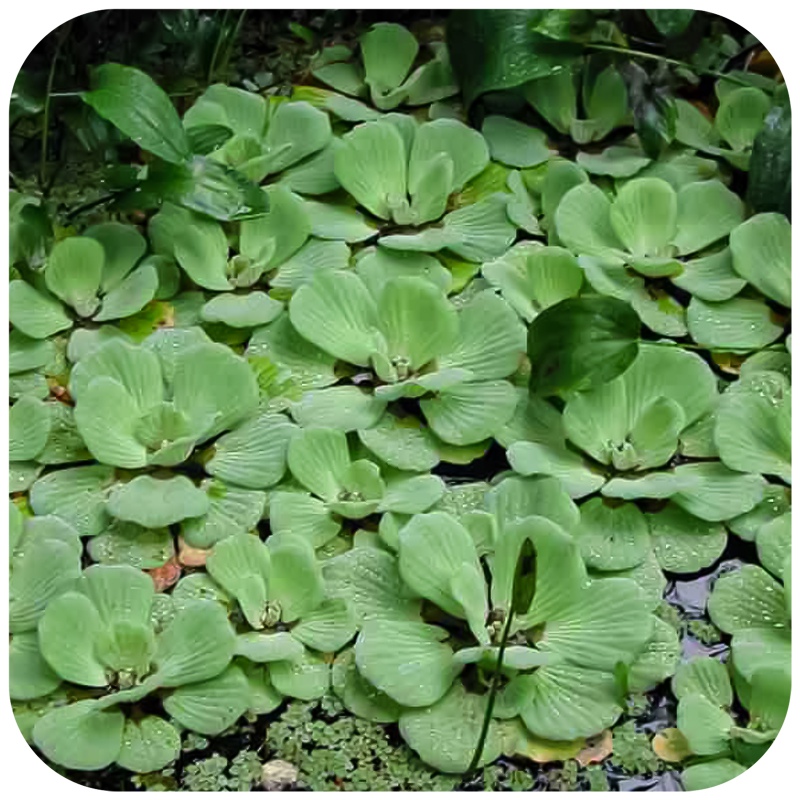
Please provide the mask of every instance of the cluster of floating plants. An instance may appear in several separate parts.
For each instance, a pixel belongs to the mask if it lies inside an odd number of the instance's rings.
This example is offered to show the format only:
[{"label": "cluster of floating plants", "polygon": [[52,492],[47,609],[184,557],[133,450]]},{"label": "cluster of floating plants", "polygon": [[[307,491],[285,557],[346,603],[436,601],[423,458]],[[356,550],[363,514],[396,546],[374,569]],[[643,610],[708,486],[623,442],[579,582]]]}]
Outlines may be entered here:
[{"label": "cluster of floating plants", "polygon": [[[755,763],[781,729],[790,689],[790,221],[739,196],[766,117],[784,98],[775,81],[718,80],[715,118],[679,100],[675,134],[659,154],[634,132],[633,90],[611,57],[597,52],[519,86],[513,113],[498,105],[475,126],[466,111],[483,87],[462,94],[444,41],[424,46],[402,25],[380,23],[362,35],[358,49],[327,47],[313,63],[314,84],[283,98],[214,83],[180,116],[167,95],[144,72],[111,63],[101,67],[83,100],[148,153],[133,195],[159,201],[140,225],[122,210],[82,230],[37,239],[43,208],[36,197],[11,192],[10,373],[10,692],[20,728],[45,759],[64,769],[157,772],[180,758],[182,735],[217,736],[243,718],[269,714],[293,699],[309,704],[333,693],[348,714],[396,730],[424,763],[443,774],[459,774],[548,747],[578,750],[622,719],[632,699],[671,680],[678,720],[653,741],[658,758],[682,765],[687,790],[725,782]],[[668,579],[717,565],[732,536],[753,544],[758,559],[718,578],[708,601],[709,618],[730,640],[730,657],[684,659],[677,631],[656,614]],[[501,465],[476,480],[450,480],[476,463]]]}]

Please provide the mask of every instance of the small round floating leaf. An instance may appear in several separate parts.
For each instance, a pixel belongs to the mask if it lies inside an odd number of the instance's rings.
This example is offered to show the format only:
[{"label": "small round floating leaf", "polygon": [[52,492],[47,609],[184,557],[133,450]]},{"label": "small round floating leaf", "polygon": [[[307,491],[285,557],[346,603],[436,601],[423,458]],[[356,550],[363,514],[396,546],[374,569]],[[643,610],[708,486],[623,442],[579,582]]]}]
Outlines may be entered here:
[{"label": "small round floating leaf", "polygon": [[67,769],[90,770],[100,770],[112,764],[120,754],[125,717],[118,709],[98,710],[95,700],[83,700],[78,702],[51,710],[35,724],[33,731],[33,741],[47,758]]},{"label": "small round floating leaf", "polygon": [[585,390],[604,384],[621,374],[633,363],[638,351],[638,343],[641,324],[637,315],[626,302],[609,297],[588,296],[567,299],[543,311],[531,324],[528,336],[528,355],[531,361],[531,389],[534,393],[547,395],[570,390]]},{"label": "small round floating leaf", "polygon": [[222,673],[211,679],[179,687],[163,701],[164,708],[171,717],[185,728],[207,736],[214,736],[219,734],[235,722],[248,709],[250,697],[249,685],[242,670],[235,666],[230,666]]},{"label": "small round floating leaf", "polygon": [[56,244],[51,252],[45,271],[45,280],[48,290],[72,307],[81,316],[89,316],[93,314],[99,302],[97,297],[100,287],[105,257],[102,245],[90,237],[70,237]]},{"label": "small round floating leaf", "polygon": [[679,665],[672,680],[672,691],[679,700],[691,694],[700,694],[717,706],[727,708],[733,703],[733,691],[728,671],[725,664],[712,657],[701,656]]},{"label": "small round floating leaf", "polygon": [[111,493],[108,500],[108,512],[117,519],[136,523],[144,527],[155,528],[164,527],[188,518],[201,516],[207,512],[210,504],[207,495],[195,486],[186,476],[176,475],[170,478],[160,479],[147,475],[140,475],[128,483],[116,487]]},{"label": "small round floating leaf", "polygon": [[72,326],[73,322],[65,312],[62,305],[54,298],[41,293],[25,281],[17,279],[9,282],[9,317],[11,324],[23,334],[34,339],[45,339]]},{"label": "small round floating leaf", "polygon": [[429,706],[445,695],[464,665],[454,662],[452,650],[442,641],[448,637],[443,629],[418,622],[399,622],[382,619],[369,621],[364,624],[355,645],[356,661],[360,673],[377,688],[402,705],[414,707],[424,707]]},{"label": "small round floating leaf", "polygon": [[724,551],[727,543],[727,532],[721,524],[710,523],[693,516],[671,502],[660,512],[647,515],[653,547],[659,563],[665,571],[679,573],[694,573],[713,565]]},{"label": "small round floating leaf", "polygon": [[45,447],[51,430],[52,419],[48,405],[33,397],[28,396],[21,398],[11,406],[8,416],[9,430],[9,461],[26,461],[36,459]]},{"label": "small round floating leaf", "polygon": [[730,247],[733,258],[733,268],[739,275],[761,291],[768,297],[787,307],[791,307],[791,225],[784,215],[776,213],[762,213],[752,217],[731,231]]},{"label": "small round floating leaf", "polygon": [[116,761],[120,767],[138,773],[148,773],[160,770],[177,759],[181,750],[181,739],[178,730],[166,720],[151,715],[144,717],[137,722],[131,719],[126,719],[122,737],[122,746]]},{"label": "small round floating leaf", "polygon": [[713,760],[688,766],[682,773],[682,782],[686,791],[698,791],[708,789],[731,781],[747,771],[746,767],[728,758],[719,758]]},{"label": "small round floating leaf", "polygon": [[757,628],[770,629],[788,629],[788,624],[783,587],[768,573],[760,567],[752,564],[744,564],[738,571],[722,575],[717,581],[708,600],[708,611],[713,623],[725,632],[735,634],[740,631]]},{"label": "small round floating leaf", "polygon": [[606,571],[614,571],[633,568],[644,561],[650,544],[647,523],[644,516],[634,504],[626,504],[616,507],[606,505],[602,498],[592,498],[580,506],[580,523],[574,534],[584,559],[588,567]]},{"label": "small round floating leaf", "polygon": [[[462,773],[469,766],[479,739],[488,700],[487,696],[468,693],[457,683],[447,695],[428,708],[403,711],[399,721],[400,733],[409,746],[417,752],[422,760],[440,772],[449,773]],[[478,766],[488,764],[496,760],[502,752],[503,742],[499,724],[492,720]]]}]

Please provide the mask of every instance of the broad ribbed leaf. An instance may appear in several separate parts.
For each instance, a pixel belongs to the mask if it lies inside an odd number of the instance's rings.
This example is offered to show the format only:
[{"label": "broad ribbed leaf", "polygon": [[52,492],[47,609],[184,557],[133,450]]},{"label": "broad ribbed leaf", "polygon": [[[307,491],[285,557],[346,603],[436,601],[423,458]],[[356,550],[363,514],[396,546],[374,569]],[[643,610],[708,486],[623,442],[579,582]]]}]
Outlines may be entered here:
[{"label": "broad ribbed leaf", "polygon": [[48,290],[72,307],[82,317],[91,316],[97,308],[99,302],[97,297],[100,287],[105,257],[103,247],[94,239],[87,237],[70,237],[55,245],[50,255],[45,272],[45,280]]},{"label": "broad ribbed leaf", "polygon": [[168,526],[187,518],[200,516],[206,513],[209,507],[208,497],[185,476],[181,475],[160,479],[145,475],[140,475],[128,483],[117,486],[110,494],[107,507],[108,513],[120,520],[134,522],[145,527],[155,528]]},{"label": "broad ribbed leaf", "polygon": [[731,232],[730,243],[734,270],[768,297],[787,307],[791,305],[791,225],[785,216],[775,213],[756,214]]},{"label": "broad ribbed leaf", "polygon": [[402,705],[414,707],[424,707],[429,706],[445,695],[464,665],[454,662],[452,650],[442,641],[448,637],[443,629],[421,623],[376,620],[365,623],[355,644],[356,662],[360,673],[377,688]]},{"label": "broad ribbed leaf", "polygon": [[9,282],[9,319],[12,325],[22,333],[34,339],[45,339],[60,331],[70,328],[73,322],[65,312],[61,303],[51,296],[42,294],[25,281],[17,279]]},{"label": "broad ribbed leaf", "polygon": [[162,769],[177,759],[181,751],[181,735],[174,726],[159,717],[151,715],[144,717],[137,722],[131,719],[126,720],[122,736],[122,746],[117,759],[118,765],[135,773],[148,773]]},{"label": "broad ribbed leaf", "polygon": [[602,498],[591,498],[580,507],[580,524],[575,531],[575,536],[584,559],[588,567],[604,571],[615,571],[633,568],[645,560],[650,545],[647,522],[641,511],[634,504],[626,504],[614,507],[605,503]]}]

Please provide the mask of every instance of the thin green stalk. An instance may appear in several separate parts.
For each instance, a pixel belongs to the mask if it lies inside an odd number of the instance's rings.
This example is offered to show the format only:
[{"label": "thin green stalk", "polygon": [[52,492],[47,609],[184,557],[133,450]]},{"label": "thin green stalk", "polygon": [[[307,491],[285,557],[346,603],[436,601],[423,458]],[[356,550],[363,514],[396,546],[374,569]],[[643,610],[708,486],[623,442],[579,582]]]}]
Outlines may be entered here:
[{"label": "thin green stalk", "polygon": [[220,61],[220,69],[226,73],[233,50],[234,45],[238,37],[248,9],[242,9],[235,26],[227,39],[222,59]]},{"label": "thin green stalk", "polygon": [[69,24],[64,32],[59,36],[51,63],[46,87],[46,91],[43,110],[43,126],[41,144],[39,178],[40,187],[44,193],[46,187],[46,182],[47,160],[49,133],[50,111],[50,102],[55,73],[56,66],[63,42],[65,41],[69,31]]},{"label": "thin green stalk", "polygon": [[501,636],[496,665],[489,691],[486,709],[478,742],[467,772],[469,774],[476,770],[482,756],[492,717],[493,709],[499,685],[504,655],[510,632],[511,623],[514,615],[513,610],[509,609]]},{"label": "thin green stalk", "polygon": [[217,60],[219,53],[225,34],[226,23],[231,9],[225,9],[217,38],[210,62],[207,78],[207,84],[211,85],[216,69]]},{"label": "thin green stalk", "polygon": [[745,87],[751,87],[750,83],[740,78],[714,70],[696,67],[690,63],[643,51],[620,47],[615,45],[609,45],[590,43],[586,43],[584,48],[597,51],[615,53],[633,57],[653,60],[692,71],[700,74],[727,80]]}]

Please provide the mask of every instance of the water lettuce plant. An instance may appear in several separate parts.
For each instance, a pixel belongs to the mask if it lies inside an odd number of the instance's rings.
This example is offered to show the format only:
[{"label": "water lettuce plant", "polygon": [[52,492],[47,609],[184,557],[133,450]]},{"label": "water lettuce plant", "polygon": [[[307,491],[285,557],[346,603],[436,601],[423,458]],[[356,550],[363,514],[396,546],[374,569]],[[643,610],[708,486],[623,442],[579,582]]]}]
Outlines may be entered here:
[{"label": "water lettuce plant", "polygon": [[[776,80],[742,69],[721,80],[704,104],[671,97],[671,84],[725,69],[740,44],[706,45],[681,68],[645,70],[627,48],[616,12],[454,11],[446,34],[383,22],[307,55],[298,86],[279,91],[245,78],[229,86],[213,68],[198,91],[177,103],[143,71],[117,64],[100,66],[76,102],[112,135],[105,146],[137,157],[113,178],[111,195],[67,217],[61,205],[25,186],[10,193],[9,485],[9,664],[11,701],[24,736],[48,762],[67,770],[151,773],[173,768],[188,737],[219,737],[246,720],[318,705],[328,717],[351,715],[348,729],[400,736],[442,786],[504,757],[565,763],[561,783],[576,786],[574,757],[596,758],[622,724],[616,763],[649,769],[656,757],[626,757],[626,737],[646,693],[668,693],[678,701],[673,727],[655,739],[657,758],[681,765],[685,789],[716,785],[751,767],[775,739],[787,711],[791,654],[791,221],[784,203],[786,99]],[[664,592],[700,574],[710,589],[705,615],[727,656],[686,659]],[[663,11],[641,17],[666,44],[694,18]]]}]

